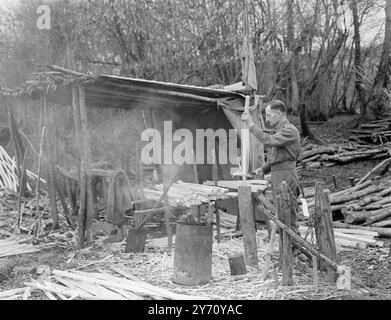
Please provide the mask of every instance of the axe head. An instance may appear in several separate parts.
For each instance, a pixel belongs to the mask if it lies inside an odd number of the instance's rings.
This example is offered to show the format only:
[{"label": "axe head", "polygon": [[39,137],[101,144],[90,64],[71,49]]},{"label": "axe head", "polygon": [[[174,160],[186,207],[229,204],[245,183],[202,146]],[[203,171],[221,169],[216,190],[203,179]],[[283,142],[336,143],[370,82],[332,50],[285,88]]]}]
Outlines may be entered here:
[{"label": "axe head", "polygon": [[351,290],[351,268],[346,266],[340,266],[338,269],[338,276],[336,284],[338,289],[343,290]]}]

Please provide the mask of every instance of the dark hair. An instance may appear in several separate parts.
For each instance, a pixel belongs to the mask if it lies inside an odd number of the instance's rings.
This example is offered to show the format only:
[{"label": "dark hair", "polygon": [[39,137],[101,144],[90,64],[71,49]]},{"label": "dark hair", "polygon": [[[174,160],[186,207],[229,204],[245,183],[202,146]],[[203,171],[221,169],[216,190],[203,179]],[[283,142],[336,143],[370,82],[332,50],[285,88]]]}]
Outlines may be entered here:
[{"label": "dark hair", "polygon": [[280,110],[282,112],[286,113],[286,107],[283,101],[279,100],[273,100],[266,105],[271,107],[270,108],[270,109],[275,110]]}]

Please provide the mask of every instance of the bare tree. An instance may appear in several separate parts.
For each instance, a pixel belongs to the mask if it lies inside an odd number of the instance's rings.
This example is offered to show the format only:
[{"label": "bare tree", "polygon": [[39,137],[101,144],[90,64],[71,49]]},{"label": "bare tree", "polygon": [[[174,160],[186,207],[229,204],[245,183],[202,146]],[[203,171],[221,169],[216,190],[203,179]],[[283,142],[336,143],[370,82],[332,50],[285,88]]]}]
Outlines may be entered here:
[{"label": "bare tree", "polygon": [[385,36],[383,44],[383,49],[378,69],[368,101],[367,106],[366,115],[371,119],[375,118],[382,114],[385,110],[390,108],[391,77],[391,0],[387,0],[385,8],[386,19],[385,30]]}]

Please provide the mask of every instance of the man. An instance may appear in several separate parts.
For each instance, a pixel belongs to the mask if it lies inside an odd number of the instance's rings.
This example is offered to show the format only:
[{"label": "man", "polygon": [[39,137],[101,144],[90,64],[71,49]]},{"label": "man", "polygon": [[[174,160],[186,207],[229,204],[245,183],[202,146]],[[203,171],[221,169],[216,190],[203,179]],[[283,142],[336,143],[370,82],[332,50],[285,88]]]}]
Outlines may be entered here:
[{"label": "man", "polygon": [[[286,116],[286,106],[281,100],[273,100],[266,106],[266,121],[275,133],[268,134],[259,129],[255,124],[250,114],[244,112],[241,119],[246,122],[251,133],[266,146],[271,147],[271,151],[268,157],[266,166],[257,170],[258,172],[267,168],[271,168],[271,181],[273,194],[275,200],[275,195],[279,192],[279,188],[282,182],[286,181],[295,198],[295,202],[300,193],[300,184],[296,169],[296,162],[300,152],[300,134],[296,127],[289,122]],[[291,214],[292,229],[297,232],[296,207],[292,207]]]}]

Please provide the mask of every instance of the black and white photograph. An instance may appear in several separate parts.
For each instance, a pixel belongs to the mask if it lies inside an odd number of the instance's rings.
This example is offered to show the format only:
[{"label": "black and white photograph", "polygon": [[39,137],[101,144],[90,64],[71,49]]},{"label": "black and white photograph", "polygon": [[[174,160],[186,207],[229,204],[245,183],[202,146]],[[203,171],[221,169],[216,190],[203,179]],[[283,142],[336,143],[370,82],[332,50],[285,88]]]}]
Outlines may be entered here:
[{"label": "black and white photograph", "polygon": [[149,318],[224,317],[249,320],[250,309],[258,313],[269,300],[324,301],[391,300],[391,0],[0,0],[0,300],[35,301],[137,300],[127,310]]}]

